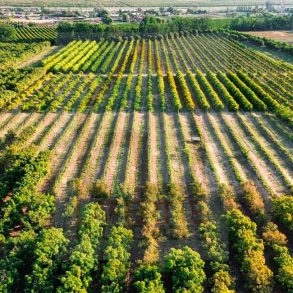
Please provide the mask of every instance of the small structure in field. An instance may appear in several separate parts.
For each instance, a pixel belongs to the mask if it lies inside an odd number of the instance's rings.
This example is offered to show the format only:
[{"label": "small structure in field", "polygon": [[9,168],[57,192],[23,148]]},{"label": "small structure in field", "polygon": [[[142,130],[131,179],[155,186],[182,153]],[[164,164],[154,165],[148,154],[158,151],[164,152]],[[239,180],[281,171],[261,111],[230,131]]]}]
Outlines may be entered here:
[{"label": "small structure in field", "polygon": [[192,136],[191,139],[191,143],[199,143],[201,141],[200,137],[196,136]]}]

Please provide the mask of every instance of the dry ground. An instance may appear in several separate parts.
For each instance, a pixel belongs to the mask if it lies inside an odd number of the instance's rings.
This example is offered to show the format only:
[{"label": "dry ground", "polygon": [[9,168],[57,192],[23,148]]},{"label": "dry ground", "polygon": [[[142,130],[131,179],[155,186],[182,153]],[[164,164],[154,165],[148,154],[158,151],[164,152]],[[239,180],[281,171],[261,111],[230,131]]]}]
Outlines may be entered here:
[{"label": "dry ground", "polygon": [[247,33],[255,36],[268,38],[271,39],[278,41],[286,42],[290,44],[293,44],[293,31],[254,31],[252,32],[247,32]]}]

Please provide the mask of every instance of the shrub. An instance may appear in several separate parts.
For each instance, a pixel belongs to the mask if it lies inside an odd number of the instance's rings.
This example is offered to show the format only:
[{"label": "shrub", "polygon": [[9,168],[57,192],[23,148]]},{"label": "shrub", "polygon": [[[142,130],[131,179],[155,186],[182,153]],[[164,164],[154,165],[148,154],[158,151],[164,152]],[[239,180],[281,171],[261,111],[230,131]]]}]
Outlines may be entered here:
[{"label": "shrub", "polygon": [[232,284],[231,278],[228,272],[226,271],[218,271],[213,275],[212,280],[213,286],[211,290],[212,293],[234,293],[235,291],[228,288],[230,288]]},{"label": "shrub", "polygon": [[107,199],[111,196],[110,195],[108,191],[108,187],[107,184],[103,180],[99,179],[95,181],[92,188],[92,196],[98,199]]},{"label": "shrub", "polygon": [[176,249],[172,248],[168,254],[164,258],[164,269],[167,274],[171,277],[172,287],[173,292],[189,292],[200,293],[204,291],[203,284],[206,278],[203,268],[204,266],[204,262],[198,253],[190,248],[186,246],[182,249]]},{"label": "shrub", "polygon": [[293,259],[287,247],[287,240],[285,235],[279,231],[276,225],[272,223],[268,223],[264,228],[263,237],[267,245],[272,248],[273,254],[273,258],[278,269],[278,273],[276,277],[278,281],[282,288],[288,292],[291,292],[293,289]]},{"label": "shrub", "polygon": [[264,248],[262,240],[257,238],[256,231],[257,227],[255,223],[253,222],[238,209],[234,209],[226,213],[225,217],[229,230],[229,238],[237,259],[241,266],[240,269],[244,278],[246,286],[251,292],[260,292],[265,293],[272,292],[272,282],[273,272],[265,265]]},{"label": "shrub", "polygon": [[227,185],[223,184],[222,183],[219,187],[219,191],[222,202],[225,210],[227,211],[235,209],[237,209],[239,206],[236,201],[236,196],[232,189]]},{"label": "shrub", "polygon": [[272,209],[273,207],[273,213],[274,217],[284,225],[288,230],[293,231],[293,197],[284,195],[277,198],[273,199],[273,204]]},{"label": "shrub", "polygon": [[34,255],[33,268],[31,273],[25,277],[26,283],[25,287],[28,292],[37,292],[41,287],[44,292],[50,292],[54,290],[54,286],[56,281],[57,269],[61,262],[62,256],[65,252],[67,247],[68,241],[63,234],[61,229],[51,228],[49,229],[45,229],[40,232],[39,238],[34,251]]},{"label": "shrub", "polygon": [[242,183],[242,188],[244,193],[242,197],[242,199],[244,203],[253,215],[254,215],[261,220],[263,220],[265,216],[264,205],[263,199],[256,188],[256,186],[251,181],[247,181]]},{"label": "shrub", "polygon": [[102,272],[101,279],[101,292],[124,292],[125,286],[126,276],[130,266],[130,262],[129,261],[130,255],[129,251],[133,236],[132,231],[127,229],[122,226],[114,226],[111,230],[104,253],[105,261]]},{"label": "shrub", "polygon": [[137,292],[146,293],[161,293],[165,292],[163,285],[161,273],[160,273],[158,268],[156,265],[152,265],[144,264],[146,265],[141,265],[136,271],[135,269],[134,278],[134,286]]},{"label": "shrub", "polygon": [[101,208],[98,203],[93,203],[93,202],[86,205],[82,211],[80,225],[78,230],[79,242],[73,249],[68,261],[66,264],[67,269],[64,275],[60,278],[61,284],[57,291],[58,292],[86,292],[92,280],[92,273],[97,262],[98,255],[97,254],[97,249],[103,233],[103,228],[105,224],[106,218],[105,212]]}]

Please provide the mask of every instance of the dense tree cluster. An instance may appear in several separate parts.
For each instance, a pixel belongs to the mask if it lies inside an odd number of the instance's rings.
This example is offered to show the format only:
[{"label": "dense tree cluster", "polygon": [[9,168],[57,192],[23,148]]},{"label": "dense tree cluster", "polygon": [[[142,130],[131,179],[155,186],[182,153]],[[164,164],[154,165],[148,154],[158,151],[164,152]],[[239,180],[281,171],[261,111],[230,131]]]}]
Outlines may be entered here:
[{"label": "dense tree cluster", "polygon": [[33,88],[34,83],[36,83],[40,80],[45,76],[46,72],[43,68],[13,69],[9,68],[1,71],[0,76],[0,109],[14,107],[18,105],[26,96],[26,94],[30,87]]},{"label": "dense tree cluster", "polygon": [[98,258],[97,251],[102,235],[105,224],[105,213],[99,205],[98,203],[89,203],[83,209],[81,217],[81,221],[78,232],[79,239],[77,244],[73,249],[69,258],[69,260],[66,264],[66,270],[64,274],[61,278],[61,285],[58,289],[58,292],[85,292],[90,285],[91,284],[93,271],[98,264]]},{"label": "dense tree cluster", "polygon": [[10,25],[3,22],[0,22],[0,41],[12,41],[16,39],[17,38],[17,34],[15,29]]},{"label": "dense tree cluster", "polygon": [[50,46],[50,43],[48,42],[30,43],[32,44],[24,43],[2,43],[1,41],[0,46],[0,68],[1,70],[5,69],[9,67],[14,67],[16,64],[21,62],[28,58],[37,54],[44,50],[46,48]]},{"label": "dense tree cluster", "polygon": [[130,255],[129,251],[133,236],[132,231],[127,229],[122,226],[113,226],[110,233],[104,252],[105,263],[103,267],[101,278],[101,292],[123,292],[125,288],[125,282],[128,271],[130,267],[130,260],[129,262]]},{"label": "dense tree cluster", "polygon": [[276,30],[292,30],[293,28],[293,15],[291,14],[292,15],[280,16],[274,16],[270,15],[251,17],[239,17],[232,20],[230,24],[230,28],[233,30],[242,31],[253,31]]},{"label": "dense tree cluster", "polygon": [[293,289],[293,259],[290,254],[289,249],[285,246],[287,245],[287,241],[286,237],[283,233],[279,232],[278,227],[274,224],[270,222],[266,226],[263,233],[263,237],[267,245],[272,249],[274,261],[278,268],[278,272],[276,277],[278,282],[284,290],[287,290],[287,292],[291,292]]},{"label": "dense tree cluster", "polygon": [[257,227],[255,223],[253,222],[238,209],[234,209],[226,213],[225,218],[229,228],[229,237],[232,247],[241,267],[241,271],[245,280],[246,287],[252,292],[260,292],[267,293],[272,291],[273,273],[267,266],[265,263],[264,250],[264,245],[261,239],[257,238],[256,231]]},{"label": "dense tree cluster", "polygon": [[[19,225],[28,228],[34,228],[41,227],[49,218],[51,213],[54,209],[54,198],[50,195],[42,194],[37,191],[37,185],[49,171],[49,152],[40,152],[39,154],[34,146],[22,150],[11,144],[5,151],[0,154],[0,171],[2,175],[0,181],[0,192],[1,198],[8,196],[7,200],[2,204],[1,209],[0,233],[4,235],[8,234],[9,230]],[[14,196],[9,196],[11,193]]]}]

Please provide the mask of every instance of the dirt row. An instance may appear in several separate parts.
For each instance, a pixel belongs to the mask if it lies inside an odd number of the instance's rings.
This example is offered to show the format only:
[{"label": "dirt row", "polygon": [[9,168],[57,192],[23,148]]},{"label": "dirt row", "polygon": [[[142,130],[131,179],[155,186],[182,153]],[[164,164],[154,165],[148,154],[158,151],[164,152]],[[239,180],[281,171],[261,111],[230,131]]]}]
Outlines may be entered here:
[{"label": "dirt row", "polygon": [[[53,113],[41,114],[13,113],[0,115],[0,137],[4,137],[7,131],[15,129],[19,134],[27,126],[37,124],[36,131],[25,144],[36,143],[40,150],[51,149],[54,154],[51,161],[51,172],[39,190],[45,192],[54,192],[56,201],[55,225],[69,230],[73,233],[72,228],[63,218],[62,214],[69,200],[70,194],[68,183],[75,178],[82,177],[88,189],[96,179],[103,179],[112,192],[116,183],[124,183],[135,196],[129,208],[131,224],[135,229],[137,239],[141,238],[142,219],[140,213],[140,204],[143,199],[140,186],[146,181],[146,175],[149,174],[149,180],[158,184],[163,194],[168,180],[166,158],[164,146],[168,143],[170,164],[174,182],[179,185],[186,198],[183,204],[185,215],[191,235],[185,242],[198,249],[197,226],[197,217],[189,197],[190,171],[194,172],[208,194],[211,208],[215,218],[219,217],[222,211],[220,207],[215,176],[203,151],[204,147],[212,154],[211,158],[221,182],[231,186],[240,198],[239,184],[228,159],[232,157],[243,178],[253,180],[264,198],[268,212],[270,207],[270,194],[263,183],[267,181],[271,190],[278,195],[288,191],[280,173],[259,148],[262,143],[279,164],[281,169],[292,179],[292,171],[288,157],[292,153],[293,145],[286,137],[286,129],[282,132],[271,127],[268,129],[274,134],[275,140],[271,140],[260,125],[271,126],[271,118],[265,114],[253,113],[181,113],[143,113],[107,112],[99,114],[83,114]],[[160,214],[158,225],[162,234],[168,241],[161,241],[160,250],[163,254],[168,247],[179,245],[183,243],[168,237],[170,224],[168,201],[163,197],[158,200],[157,207]],[[115,202],[111,199],[105,206],[111,223],[115,223]],[[191,137],[198,135],[195,124],[201,129],[202,141],[197,144],[191,143]],[[257,135],[259,141],[254,140],[241,123],[241,118]],[[191,171],[185,155],[185,144],[191,154],[194,164]],[[251,162],[246,159],[239,147],[239,141],[249,154]],[[287,142],[282,145],[287,154],[286,156],[277,145],[277,142]],[[226,145],[230,157],[223,151],[222,142]],[[237,134],[238,142],[231,134],[231,128]],[[164,115],[166,124],[162,124],[162,115]],[[148,164],[148,171],[146,171],[144,164]],[[93,200],[88,193],[88,201]],[[151,162],[145,161],[148,156]],[[145,147],[146,142],[149,148]]]}]

